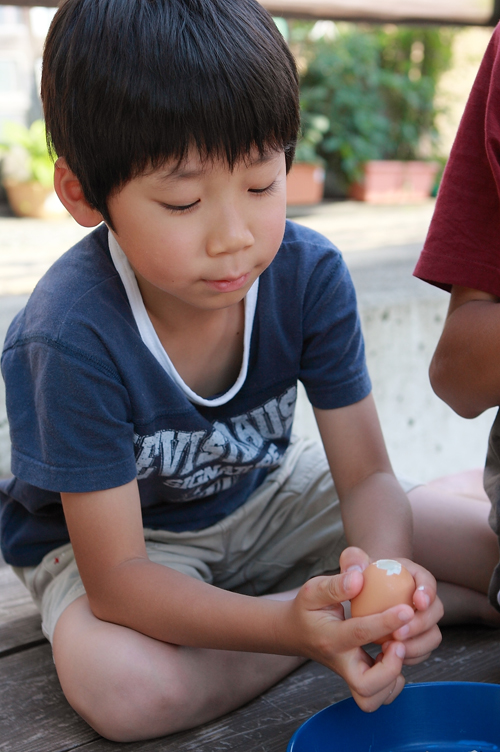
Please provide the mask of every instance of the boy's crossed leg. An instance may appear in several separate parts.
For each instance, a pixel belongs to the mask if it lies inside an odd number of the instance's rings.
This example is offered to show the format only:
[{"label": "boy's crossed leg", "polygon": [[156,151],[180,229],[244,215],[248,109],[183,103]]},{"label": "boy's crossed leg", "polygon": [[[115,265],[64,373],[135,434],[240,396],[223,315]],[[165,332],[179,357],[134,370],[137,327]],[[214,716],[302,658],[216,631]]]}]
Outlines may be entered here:
[{"label": "boy's crossed leg", "polygon": [[125,627],[101,621],[92,614],[87,597],[83,595],[66,609],[57,622],[53,640],[54,660],[63,691],[70,704],[93,728],[108,739],[124,742],[157,737],[197,726],[233,710],[257,696],[302,664],[306,659],[298,657],[183,647],[164,643]]}]

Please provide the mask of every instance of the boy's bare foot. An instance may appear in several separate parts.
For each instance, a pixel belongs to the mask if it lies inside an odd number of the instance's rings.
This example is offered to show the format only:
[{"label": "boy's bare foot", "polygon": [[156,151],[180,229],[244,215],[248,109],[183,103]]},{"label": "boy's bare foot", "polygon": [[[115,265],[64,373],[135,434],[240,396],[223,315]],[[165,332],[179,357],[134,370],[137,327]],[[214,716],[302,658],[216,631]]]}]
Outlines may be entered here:
[{"label": "boy's bare foot", "polygon": [[438,595],[441,599],[445,610],[444,615],[439,624],[443,626],[458,624],[479,624],[495,628],[500,627],[500,614],[490,604],[486,596],[473,590],[455,585],[441,582],[438,586]]},{"label": "boy's bare foot", "polygon": [[445,614],[439,625],[474,623],[500,627],[500,614],[490,605],[486,595],[491,575],[499,559],[498,538],[488,524],[490,506],[482,485],[482,470],[472,470],[450,476],[446,476],[414,489],[408,494],[412,508],[414,521],[414,560],[429,570],[438,580],[438,594],[444,604]]},{"label": "boy's bare foot", "polygon": [[433,480],[426,484],[428,488],[439,490],[444,492],[468,497],[489,503],[489,500],[484,490],[483,481],[483,468],[474,468],[474,469],[463,471],[462,472],[443,476]]}]

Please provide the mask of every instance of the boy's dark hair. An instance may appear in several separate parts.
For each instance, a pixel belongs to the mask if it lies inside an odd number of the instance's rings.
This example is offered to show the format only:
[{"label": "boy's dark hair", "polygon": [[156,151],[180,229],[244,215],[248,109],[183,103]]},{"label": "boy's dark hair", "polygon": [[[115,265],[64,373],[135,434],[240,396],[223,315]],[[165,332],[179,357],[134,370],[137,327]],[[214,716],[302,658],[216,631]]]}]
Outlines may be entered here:
[{"label": "boy's dark hair", "polygon": [[150,167],[160,167],[167,159],[184,159],[190,146],[195,144],[203,158],[224,158],[230,168],[255,147],[262,153],[275,149],[285,151],[288,170],[292,163],[299,126],[298,81],[293,57],[269,14],[254,0],[67,0],[54,17],[45,45],[42,79],[42,98],[49,141],[52,151],[64,158],[81,183],[86,200],[111,223],[106,202],[111,193]]}]

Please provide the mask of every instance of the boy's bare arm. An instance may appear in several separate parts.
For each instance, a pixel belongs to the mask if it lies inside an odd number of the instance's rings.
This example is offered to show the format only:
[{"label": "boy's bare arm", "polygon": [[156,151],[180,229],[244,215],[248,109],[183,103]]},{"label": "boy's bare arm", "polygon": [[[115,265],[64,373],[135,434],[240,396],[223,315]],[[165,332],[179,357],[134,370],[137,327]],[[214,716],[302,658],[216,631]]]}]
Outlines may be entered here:
[{"label": "boy's bare arm", "polygon": [[474,418],[488,408],[500,405],[500,299],[489,293],[464,287],[453,286],[449,308],[444,328],[431,363],[429,374],[432,386],[436,394],[461,416],[467,418]]},{"label": "boy's bare arm", "polygon": [[407,663],[414,663],[425,659],[440,642],[440,633],[436,625],[443,613],[442,605],[436,597],[436,582],[430,573],[412,561],[412,515],[408,499],[394,475],[386,450],[373,398],[369,396],[359,402],[344,408],[332,410],[314,410],[340,500],[345,533],[349,544],[364,550],[358,556],[355,548],[348,548],[343,555],[342,569],[358,566],[362,569],[367,565],[366,554],[373,560],[381,558],[396,558],[402,560],[414,577],[417,587],[414,598],[416,614],[412,622],[395,633],[397,639],[405,640]]},{"label": "boy's bare arm", "polygon": [[135,481],[119,488],[87,494],[62,494],[64,510],[78,565],[93,612],[98,618],[125,626],[162,641],[187,646],[226,649],[303,656],[317,660],[338,673],[347,681],[358,703],[366,710],[373,710],[382,703],[394,699],[402,687],[401,666],[407,648],[400,643],[392,643],[384,652],[383,659],[375,663],[360,647],[415,620],[409,606],[396,607],[378,615],[344,621],[342,602],[355,596],[362,588],[362,574],[356,570],[338,576],[314,578],[301,588],[295,598],[287,601],[248,597],[219,589],[148,560],[144,543],[138,489]]},{"label": "boy's bare arm", "polygon": [[[146,555],[137,482],[133,481],[121,487],[88,494],[62,494],[64,510],[76,558],[92,610],[98,618],[126,626],[160,640],[176,644],[204,647],[252,650],[267,652],[280,652],[275,637],[274,623],[276,612],[284,606],[267,600],[257,600],[227,592],[150,561]],[[257,631],[250,626],[252,621],[261,627]]]},{"label": "boy's bare arm", "polygon": [[407,498],[394,475],[386,450],[372,394],[359,402],[344,408],[332,410],[315,410],[316,418],[341,504],[345,533],[350,545],[364,549],[372,559],[403,557],[412,558],[412,519],[410,506]]}]

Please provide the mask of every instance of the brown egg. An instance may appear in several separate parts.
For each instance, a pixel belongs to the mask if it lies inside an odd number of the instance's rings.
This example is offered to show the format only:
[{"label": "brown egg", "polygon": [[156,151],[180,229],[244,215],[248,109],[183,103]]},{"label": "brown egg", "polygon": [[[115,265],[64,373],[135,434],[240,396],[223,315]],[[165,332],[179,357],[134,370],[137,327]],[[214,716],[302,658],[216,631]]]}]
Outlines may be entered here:
[{"label": "brown egg", "polygon": [[[357,617],[375,614],[399,604],[406,604],[413,607],[413,597],[416,587],[414,579],[407,569],[395,560],[383,559],[370,564],[363,572],[364,584],[360,593],[351,600],[351,616]],[[381,645],[385,640],[390,639],[389,635],[376,641]]]}]

